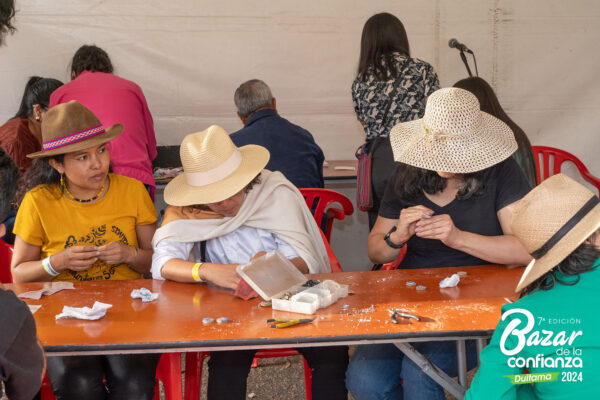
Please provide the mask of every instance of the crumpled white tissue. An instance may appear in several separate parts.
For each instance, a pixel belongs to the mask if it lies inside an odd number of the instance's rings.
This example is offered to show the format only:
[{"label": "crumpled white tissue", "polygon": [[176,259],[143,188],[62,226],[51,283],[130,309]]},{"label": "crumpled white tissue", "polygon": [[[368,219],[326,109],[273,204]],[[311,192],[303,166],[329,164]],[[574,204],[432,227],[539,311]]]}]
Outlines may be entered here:
[{"label": "crumpled white tissue", "polygon": [[458,274],[454,274],[450,277],[447,277],[440,281],[439,286],[441,288],[449,288],[457,286],[460,280],[460,276]]},{"label": "crumpled white tissue", "polygon": [[53,294],[59,291],[67,289],[74,289],[73,282],[64,282],[50,282],[45,284],[43,289],[21,293],[17,297],[22,298],[38,300],[44,295],[48,296]]},{"label": "crumpled white tissue", "polygon": [[131,298],[135,299],[138,298],[142,299],[142,302],[150,302],[155,300],[159,297],[159,293],[153,293],[146,288],[142,288],[138,289],[134,289],[131,293]]},{"label": "crumpled white tissue", "polygon": [[78,307],[64,306],[61,314],[56,315],[56,319],[74,318],[78,319],[91,320],[96,320],[101,318],[105,316],[108,309],[112,307],[112,305],[96,301],[91,308],[87,307]]}]

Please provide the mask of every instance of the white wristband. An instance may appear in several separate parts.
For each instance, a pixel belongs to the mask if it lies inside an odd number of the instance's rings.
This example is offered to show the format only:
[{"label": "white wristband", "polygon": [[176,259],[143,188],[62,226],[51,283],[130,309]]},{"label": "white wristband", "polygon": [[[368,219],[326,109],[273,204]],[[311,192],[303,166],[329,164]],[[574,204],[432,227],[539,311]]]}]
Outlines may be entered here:
[{"label": "white wristband", "polygon": [[59,275],[61,273],[54,270],[54,269],[51,264],[50,260],[50,256],[48,256],[48,257],[42,260],[42,266],[45,272],[49,275],[54,277]]}]

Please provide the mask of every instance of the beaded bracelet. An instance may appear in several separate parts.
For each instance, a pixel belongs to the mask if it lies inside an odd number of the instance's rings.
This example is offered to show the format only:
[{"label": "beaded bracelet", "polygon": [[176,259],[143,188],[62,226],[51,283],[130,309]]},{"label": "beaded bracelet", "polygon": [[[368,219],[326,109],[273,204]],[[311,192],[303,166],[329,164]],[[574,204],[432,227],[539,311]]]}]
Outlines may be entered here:
[{"label": "beaded bracelet", "polygon": [[192,276],[195,282],[204,282],[204,280],[200,278],[199,274],[199,270],[203,263],[197,263],[193,266],[192,271]]},{"label": "beaded bracelet", "polygon": [[50,256],[48,256],[48,257],[42,260],[42,266],[45,272],[49,275],[54,277],[59,275],[61,273],[54,270],[54,269],[51,264],[50,260]]}]

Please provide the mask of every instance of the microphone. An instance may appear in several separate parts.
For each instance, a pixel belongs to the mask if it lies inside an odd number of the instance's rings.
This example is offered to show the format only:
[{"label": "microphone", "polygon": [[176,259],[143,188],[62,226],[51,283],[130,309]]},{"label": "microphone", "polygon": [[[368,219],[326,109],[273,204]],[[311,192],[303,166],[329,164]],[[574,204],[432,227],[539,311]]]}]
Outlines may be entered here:
[{"label": "microphone", "polygon": [[450,48],[455,48],[461,51],[467,52],[468,53],[473,54],[473,52],[465,45],[459,42],[454,38],[453,38],[449,40],[448,44]]}]

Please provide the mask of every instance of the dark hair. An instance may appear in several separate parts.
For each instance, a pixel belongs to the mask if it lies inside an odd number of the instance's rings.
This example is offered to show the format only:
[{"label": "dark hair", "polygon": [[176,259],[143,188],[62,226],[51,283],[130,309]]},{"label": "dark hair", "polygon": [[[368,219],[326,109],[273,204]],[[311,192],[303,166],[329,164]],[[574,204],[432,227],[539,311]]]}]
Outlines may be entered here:
[{"label": "dark hair", "polygon": [[[442,177],[435,171],[428,170],[411,166],[403,163],[398,163],[396,178],[394,185],[394,192],[397,197],[406,200],[412,199],[424,192],[432,195],[441,191],[447,186],[447,179]],[[456,198],[460,200],[466,200],[473,196],[479,196],[486,192],[486,184],[492,167],[472,173],[460,174],[464,180],[464,184],[458,192]]]},{"label": "dark hair", "polygon": [[84,71],[111,73],[113,72],[113,67],[110,59],[107,53],[102,49],[94,45],[83,45],[77,50],[72,59],[71,66],[72,77],[75,78]]},{"label": "dark hair", "polygon": [[16,29],[12,24],[12,20],[15,15],[14,0],[0,0],[0,46],[4,41],[4,36],[9,33],[12,34]]},{"label": "dark hair", "polygon": [[524,170],[525,175],[531,185],[535,185],[537,174],[531,144],[526,134],[506,113],[501,106],[497,97],[493,89],[488,82],[479,77],[470,77],[458,81],[453,86],[459,88],[469,91],[476,96],[480,104],[480,109],[485,112],[494,116],[507,124],[514,134],[523,162],[519,162],[520,167]]},{"label": "dark hair", "polygon": [[382,13],[371,16],[366,22],[363,28],[361,40],[361,48],[358,69],[358,74],[360,78],[364,80],[366,72],[369,68],[373,68],[377,79],[381,81],[385,80],[390,76],[397,77],[400,72],[395,65],[393,55],[393,53],[398,52],[408,57],[410,56],[410,50],[407,35],[404,27],[401,21],[393,15],[388,13]]},{"label": "dark hair", "polygon": [[0,223],[5,220],[16,192],[20,173],[18,168],[10,156],[0,147]]},{"label": "dark hair", "polygon": [[[595,246],[594,243],[599,233],[596,231],[582,244],[578,247],[562,261],[556,266],[533,282],[522,291],[521,296],[522,297],[537,290],[551,290],[557,283],[571,286],[577,284],[580,280],[580,274],[594,270],[593,266],[600,256],[600,249]],[[563,280],[561,276],[574,276],[576,279]]]},{"label": "dark hair", "polygon": [[33,114],[33,109],[36,104],[38,104],[45,109],[48,109],[51,93],[64,84],[60,81],[52,78],[44,78],[37,76],[31,76],[29,79],[25,87],[22,99],[20,104],[19,109],[13,118],[27,118]]},{"label": "dark hair", "polygon": [[18,192],[15,199],[17,204],[20,204],[23,198],[28,191],[33,189],[40,184],[49,189],[53,187],[60,188],[60,192],[62,196],[62,189],[60,183],[61,175],[49,163],[49,159],[54,159],[60,163],[64,163],[64,154],[60,154],[49,157],[34,159],[30,167],[26,171],[22,177]]}]

